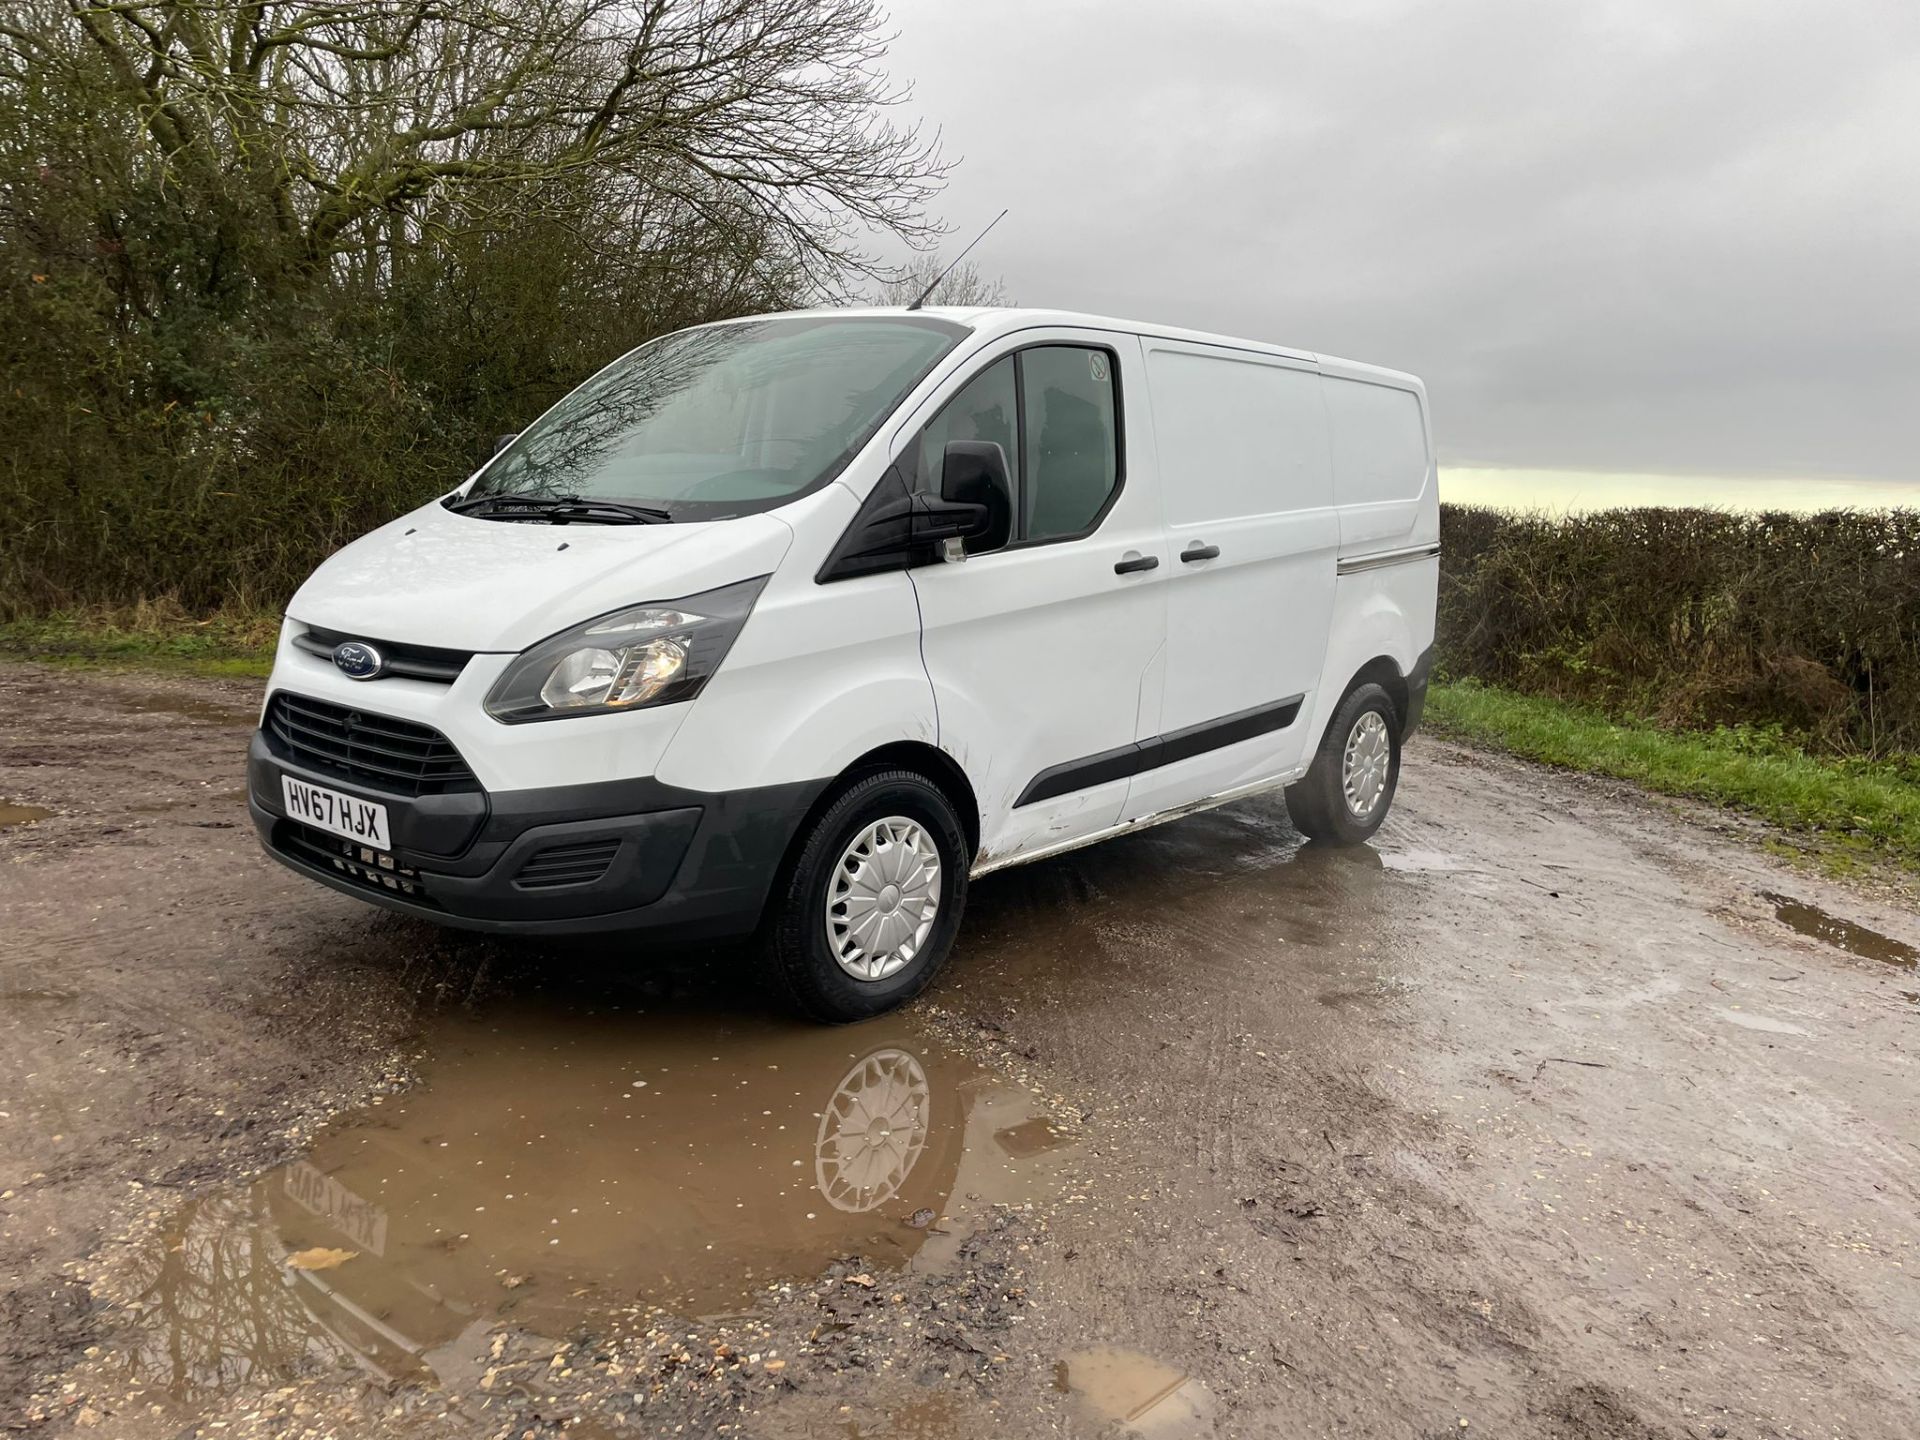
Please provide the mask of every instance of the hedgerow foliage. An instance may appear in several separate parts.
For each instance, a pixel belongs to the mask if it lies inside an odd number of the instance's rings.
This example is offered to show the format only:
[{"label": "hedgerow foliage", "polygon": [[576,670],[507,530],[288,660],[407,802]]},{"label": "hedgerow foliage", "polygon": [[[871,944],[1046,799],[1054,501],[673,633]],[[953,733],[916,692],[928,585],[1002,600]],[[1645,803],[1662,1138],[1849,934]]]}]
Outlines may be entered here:
[{"label": "hedgerow foliage", "polygon": [[1444,506],[1439,655],[1445,673],[1685,725],[1771,727],[1820,749],[1877,756],[1920,752],[1920,511],[1735,514],[1703,509],[1626,509],[1562,519]]},{"label": "hedgerow foliage", "polygon": [[190,610],[272,608],[337,544],[461,479],[495,434],[516,429],[601,363],[664,330],[840,293],[874,273],[857,245],[874,233],[924,239],[924,206],[944,171],[929,142],[887,123],[880,12],[870,0],[10,0],[0,7],[0,619],[66,607],[170,600]]}]

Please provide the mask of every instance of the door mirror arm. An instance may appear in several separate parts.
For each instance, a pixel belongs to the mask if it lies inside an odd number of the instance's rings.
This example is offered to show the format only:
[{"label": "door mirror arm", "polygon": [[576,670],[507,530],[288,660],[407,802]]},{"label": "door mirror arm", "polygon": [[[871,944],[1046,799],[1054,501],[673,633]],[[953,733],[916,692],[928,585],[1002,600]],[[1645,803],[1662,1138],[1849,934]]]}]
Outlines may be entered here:
[{"label": "door mirror arm", "polygon": [[911,526],[912,540],[915,545],[946,549],[951,542],[975,539],[989,535],[993,522],[988,505],[921,495],[916,497]]}]

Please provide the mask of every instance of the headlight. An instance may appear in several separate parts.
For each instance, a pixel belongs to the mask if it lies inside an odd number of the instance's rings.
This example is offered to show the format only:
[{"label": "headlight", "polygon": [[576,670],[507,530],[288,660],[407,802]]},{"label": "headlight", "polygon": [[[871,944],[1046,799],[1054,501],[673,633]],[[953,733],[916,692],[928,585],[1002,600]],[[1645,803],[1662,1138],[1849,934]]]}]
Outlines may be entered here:
[{"label": "headlight", "polygon": [[743,625],[768,577],[764,576],[681,600],[631,607],[589,621],[540,642],[514,660],[488,694],[484,707],[491,716],[508,724],[616,711],[693,699],[718,666]]}]

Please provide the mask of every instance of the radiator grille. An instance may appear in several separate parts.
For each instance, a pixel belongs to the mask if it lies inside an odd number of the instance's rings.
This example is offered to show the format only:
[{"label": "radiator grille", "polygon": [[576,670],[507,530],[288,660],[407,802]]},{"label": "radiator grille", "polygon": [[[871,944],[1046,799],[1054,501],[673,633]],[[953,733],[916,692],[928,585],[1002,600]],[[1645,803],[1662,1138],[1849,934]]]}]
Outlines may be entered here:
[{"label": "radiator grille", "polygon": [[267,728],[296,762],[376,787],[412,796],[478,789],[478,781],[451,742],[431,727],[280,691],[273,698],[267,710]]},{"label": "radiator grille", "polygon": [[421,679],[448,685],[458,678],[471,656],[470,652],[376,640],[371,641],[343,632],[309,626],[293,636],[292,643],[301,650],[331,662],[334,649],[343,642],[360,640],[377,648],[385,660],[385,674]]}]

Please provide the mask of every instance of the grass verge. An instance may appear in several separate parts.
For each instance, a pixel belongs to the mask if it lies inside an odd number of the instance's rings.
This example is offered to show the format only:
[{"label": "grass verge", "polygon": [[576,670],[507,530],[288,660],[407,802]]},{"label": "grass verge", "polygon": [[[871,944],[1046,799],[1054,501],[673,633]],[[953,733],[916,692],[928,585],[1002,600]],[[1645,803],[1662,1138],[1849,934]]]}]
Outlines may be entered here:
[{"label": "grass verge", "polygon": [[196,621],[161,610],[73,614],[0,621],[0,655],[52,664],[83,664],[152,669],[220,678],[265,678],[271,667],[279,620],[271,617],[223,615]]},{"label": "grass verge", "polygon": [[1834,870],[1844,872],[1877,862],[1891,862],[1909,874],[1920,874],[1920,761],[1882,762],[1812,756],[1774,732],[1739,729],[1679,733],[1644,723],[1623,723],[1584,707],[1465,682],[1432,685],[1425,718],[1437,733],[1498,748],[1549,765],[1620,778],[1661,793],[1713,802],[1752,814],[1801,838]]}]

